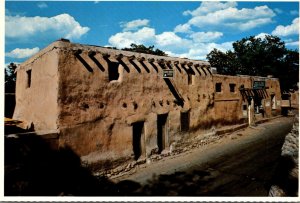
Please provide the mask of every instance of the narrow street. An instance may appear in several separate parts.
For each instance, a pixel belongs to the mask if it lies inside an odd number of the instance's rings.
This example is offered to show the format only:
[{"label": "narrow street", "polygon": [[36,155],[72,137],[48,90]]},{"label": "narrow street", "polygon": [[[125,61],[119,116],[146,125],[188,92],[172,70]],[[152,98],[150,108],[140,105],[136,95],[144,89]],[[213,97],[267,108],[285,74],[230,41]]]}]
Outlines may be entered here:
[{"label": "narrow street", "polygon": [[282,146],[285,137],[292,128],[293,121],[293,117],[282,117],[254,127],[244,129],[225,136],[216,143],[173,157],[169,157],[157,162],[152,163],[138,169],[136,173],[112,180],[118,184],[123,194],[134,195],[156,195],[160,196],[169,195],[196,196],[267,196],[278,165]]}]

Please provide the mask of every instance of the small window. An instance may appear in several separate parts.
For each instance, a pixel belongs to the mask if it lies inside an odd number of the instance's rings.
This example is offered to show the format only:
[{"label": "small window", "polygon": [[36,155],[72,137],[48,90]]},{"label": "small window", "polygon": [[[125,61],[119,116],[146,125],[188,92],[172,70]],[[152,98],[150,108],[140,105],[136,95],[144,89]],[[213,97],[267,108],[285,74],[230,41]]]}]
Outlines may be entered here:
[{"label": "small window", "polygon": [[31,84],[31,74],[32,70],[28,70],[26,71],[27,75],[27,88],[30,88]]},{"label": "small window", "polygon": [[189,73],[187,74],[188,78],[188,85],[192,85],[193,81],[192,83],[193,78],[191,73]]},{"label": "small window", "polygon": [[119,63],[117,62],[109,62],[108,67],[108,71],[109,81],[116,81],[118,80],[120,75],[119,72]]},{"label": "small window", "polygon": [[243,107],[243,111],[247,110],[247,105],[245,104],[241,107]]},{"label": "small window", "polygon": [[235,92],[235,90],[236,84],[231,84],[233,83],[229,84],[230,90],[230,92]]},{"label": "small window", "polygon": [[216,93],[217,92],[221,92],[222,90],[222,83],[216,83],[215,88]]}]

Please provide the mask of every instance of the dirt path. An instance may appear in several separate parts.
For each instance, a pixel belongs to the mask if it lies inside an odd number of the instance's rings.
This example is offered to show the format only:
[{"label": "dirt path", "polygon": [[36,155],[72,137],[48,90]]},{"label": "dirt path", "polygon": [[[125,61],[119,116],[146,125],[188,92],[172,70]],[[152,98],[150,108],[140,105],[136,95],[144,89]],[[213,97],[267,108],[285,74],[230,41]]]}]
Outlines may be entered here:
[{"label": "dirt path", "polygon": [[[135,173],[112,180],[118,183],[126,182],[126,186],[129,193],[133,193],[147,195],[203,195],[224,196],[228,195],[232,196],[236,195],[241,196],[266,196],[274,174],[280,156],[280,152],[285,136],[291,129],[293,121],[293,117],[282,117],[252,128],[248,128],[226,135],[216,143],[211,144],[176,156],[166,158],[157,162],[140,166]],[[141,185],[137,188],[128,186],[130,181]]]}]

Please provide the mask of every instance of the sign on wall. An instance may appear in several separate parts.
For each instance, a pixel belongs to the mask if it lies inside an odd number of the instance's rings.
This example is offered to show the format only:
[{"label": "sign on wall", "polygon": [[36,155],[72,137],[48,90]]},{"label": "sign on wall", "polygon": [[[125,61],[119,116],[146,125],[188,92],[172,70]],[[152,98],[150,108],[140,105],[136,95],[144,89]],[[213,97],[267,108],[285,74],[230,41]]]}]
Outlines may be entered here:
[{"label": "sign on wall", "polygon": [[167,70],[163,70],[163,78],[173,78],[174,76],[174,70],[170,69],[165,69]]},{"label": "sign on wall", "polygon": [[253,81],[253,89],[264,89],[265,87],[265,81]]},{"label": "sign on wall", "polygon": [[277,106],[280,106],[281,105],[281,101],[277,101]]}]

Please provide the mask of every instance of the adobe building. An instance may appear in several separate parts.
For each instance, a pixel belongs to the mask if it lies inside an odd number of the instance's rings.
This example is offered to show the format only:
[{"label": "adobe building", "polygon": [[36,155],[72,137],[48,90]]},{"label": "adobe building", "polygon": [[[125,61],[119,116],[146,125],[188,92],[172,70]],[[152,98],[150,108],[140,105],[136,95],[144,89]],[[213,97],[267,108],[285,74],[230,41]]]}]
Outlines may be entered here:
[{"label": "adobe building", "polygon": [[217,128],[221,126],[248,122],[251,116],[251,121],[274,116],[280,114],[281,93],[278,79],[262,77],[238,76],[228,76],[211,73],[210,63],[204,61],[152,55],[72,43],[66,40],[61,40],[53,43],[17,67],[16,106],[13,118],[33,124],[35,131],[57,134],[56,141],[57,147],[69,146],[87,163],[102,163],[106,166],[147,158],[154,154],[159,154],[169,150],[171,145],[187,140],[212,128]]}]

